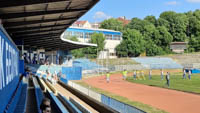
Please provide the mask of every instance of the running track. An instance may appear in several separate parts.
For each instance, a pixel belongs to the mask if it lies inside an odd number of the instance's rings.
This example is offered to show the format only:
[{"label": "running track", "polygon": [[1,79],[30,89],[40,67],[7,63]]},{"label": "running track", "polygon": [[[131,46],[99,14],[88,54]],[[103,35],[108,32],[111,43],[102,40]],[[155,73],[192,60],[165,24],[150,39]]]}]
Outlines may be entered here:
[{"label": "running track", "polygon": [[122,76],[118,74],[111,75],[110,81],[112,82],[108,83],[107,84],[104,76],[90,78],[88,79],[84,79],[83,81],[90,85],[95,86],[93,87],[99,88],[104,90],[130,99],[130,100],[142,102],[142,103],[151,105],[152,106],[157,108],[162,109],[171,113],[200,113],[200,95],[198,95],[171,90],[155,87],[148,86],[139,84],[131,83],[122,80]]}]

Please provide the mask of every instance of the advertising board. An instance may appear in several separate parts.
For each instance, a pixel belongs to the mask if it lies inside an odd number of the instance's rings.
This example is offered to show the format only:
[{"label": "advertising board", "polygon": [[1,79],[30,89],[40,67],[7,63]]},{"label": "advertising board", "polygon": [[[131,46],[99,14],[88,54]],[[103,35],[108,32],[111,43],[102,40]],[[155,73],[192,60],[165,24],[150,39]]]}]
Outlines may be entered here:
[{"label": "advertising board", "polygon": [[2,27],[1,25],[0,28],[0,101],[1,99],[0,106],[0,112],[4,112],[3,111],[11,98],[17,86],[19,79],[19,52],[15,45],[10,39],[8,35],[6,33]]}]

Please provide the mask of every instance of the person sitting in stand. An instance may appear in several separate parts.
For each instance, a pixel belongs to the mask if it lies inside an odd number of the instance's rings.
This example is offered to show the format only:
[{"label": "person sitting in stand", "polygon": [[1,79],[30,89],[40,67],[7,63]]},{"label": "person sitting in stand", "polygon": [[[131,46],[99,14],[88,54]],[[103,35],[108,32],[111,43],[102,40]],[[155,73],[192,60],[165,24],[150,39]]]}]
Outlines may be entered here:
[{"label": "person sitting in stand", "polygon": [[51,103],[50,99],[46,98],[44,98],[41,103],[40,107],[41,113],[51,113],[51,104],[49,103]]}]

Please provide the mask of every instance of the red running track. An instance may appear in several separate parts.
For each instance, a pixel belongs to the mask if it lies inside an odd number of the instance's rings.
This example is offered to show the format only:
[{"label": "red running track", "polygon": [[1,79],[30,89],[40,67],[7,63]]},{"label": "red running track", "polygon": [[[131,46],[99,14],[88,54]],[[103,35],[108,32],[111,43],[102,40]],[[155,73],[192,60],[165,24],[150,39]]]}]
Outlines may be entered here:
[{"label": "red running track", "polygon": [[90,78],[88,79],[84,79],[83,81],[90,85],[118,95],[121,96],[125,97],[131,100],[141,102],[145,104],[148,104],[152,106],[157,108],[162,109],[171,113],[200,113],[200,95],[198,95],[171,90],[155,87],[132,83],[122,80],[122,75],[120,74],[115,74],[110,76],[110,83],[106,83],[106,80],[104,76]]}]

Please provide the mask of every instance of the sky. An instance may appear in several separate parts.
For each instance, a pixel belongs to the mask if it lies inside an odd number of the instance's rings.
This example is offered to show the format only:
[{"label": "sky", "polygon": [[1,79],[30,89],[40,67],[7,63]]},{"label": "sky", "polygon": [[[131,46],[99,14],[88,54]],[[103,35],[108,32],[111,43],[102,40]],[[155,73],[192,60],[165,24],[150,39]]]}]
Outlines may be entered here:
[{"label": "sky", "polygon": [[196,9],[200,9],[200,0],[100,0],[94,7],[78,20],[87,20],[90,22],[98,22],[102,21],[106,19],[113,18],[117,18],[123,16],[124,16],[128,19],[131,19],[135,17],[142,19],[147,16],[149,15],[153,15],[156,16],[157,19],[161,13],[165,11],[174,11],[180,13],[191,11],[195,11]]}]

